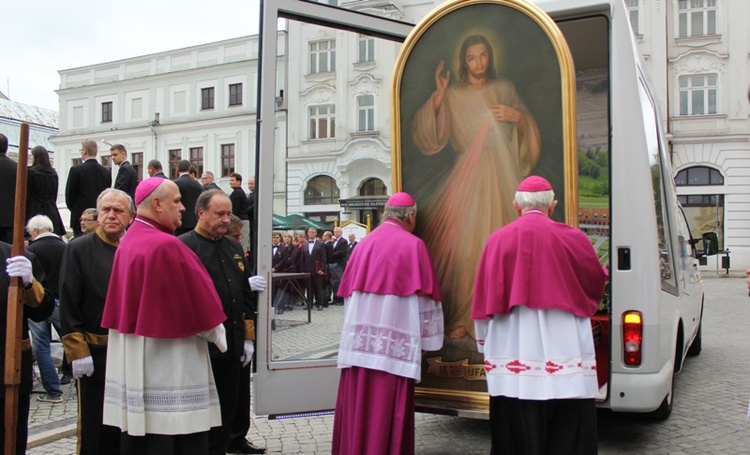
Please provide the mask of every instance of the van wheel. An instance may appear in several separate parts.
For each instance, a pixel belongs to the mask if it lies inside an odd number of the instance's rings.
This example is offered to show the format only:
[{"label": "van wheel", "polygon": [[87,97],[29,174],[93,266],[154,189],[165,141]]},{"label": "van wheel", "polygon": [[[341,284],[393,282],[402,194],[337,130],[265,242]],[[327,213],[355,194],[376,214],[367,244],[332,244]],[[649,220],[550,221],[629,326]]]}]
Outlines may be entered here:
[{"label": "van wheel", "polygon": [[699,329],[697,334],[688,350],[687,355],[692,356],[696,356],[700,354],[702,349],[702,314]]},{"label": "van wheel", "polygon": [[649,415],[656,420],[664,420],[668,419],[671,414],[673,406],[674,382],[674,372],[672,378],[672,384],[671,389],[658,408]]},{"label": "van wheel", "polygon": [[673,370],[672,374],[670,390],[658,408],[654,411],[649,414],[653,419],[660,420],[664,420],[668,419],[671,414],[673,407],[675,375]]}]

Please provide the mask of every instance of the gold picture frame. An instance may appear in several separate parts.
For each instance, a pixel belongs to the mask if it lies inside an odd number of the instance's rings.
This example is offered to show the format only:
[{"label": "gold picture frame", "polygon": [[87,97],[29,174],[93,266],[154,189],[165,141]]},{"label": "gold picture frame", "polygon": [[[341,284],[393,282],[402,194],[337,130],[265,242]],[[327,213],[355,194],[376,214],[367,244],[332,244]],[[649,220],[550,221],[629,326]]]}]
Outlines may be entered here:
[{"label": "gold picture frame", "polygon": [[443,350],[423,356],[422,381],[416,395],[427,400],[452,401],[485,408],[487,401],[483,361],[473,338],[473,323],[467,319],[475,270],[488,235],[516,217],[511,211],[514,191],[521,179],[530,174],[541,175],[551,181],[560,205],[553,218],[577,227],[578,211],[576,118],[575,113],[576,82],[573,61],[565,39],[554,21],[540,8],[526,0],[458,0],[444,3],[418,22],[402,46],[395,65],[392,82],[392,192],[407,191],[415,197],[419,209],[415,234],[426,240],[443,290],[443,305],[446,318],[446,336]]}]

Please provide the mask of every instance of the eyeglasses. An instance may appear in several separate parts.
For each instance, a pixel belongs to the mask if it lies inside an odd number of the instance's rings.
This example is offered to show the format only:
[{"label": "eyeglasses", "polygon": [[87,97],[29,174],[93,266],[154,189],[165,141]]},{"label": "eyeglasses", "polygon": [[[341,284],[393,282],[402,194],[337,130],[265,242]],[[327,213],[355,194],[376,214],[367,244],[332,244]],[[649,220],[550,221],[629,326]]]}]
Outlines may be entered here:
[{"label": "eyeglasses", "polygon": [[82,223],[87,222],[92,222],[96,220],[92,219],[87,219],[81,218],[78,220]]}]

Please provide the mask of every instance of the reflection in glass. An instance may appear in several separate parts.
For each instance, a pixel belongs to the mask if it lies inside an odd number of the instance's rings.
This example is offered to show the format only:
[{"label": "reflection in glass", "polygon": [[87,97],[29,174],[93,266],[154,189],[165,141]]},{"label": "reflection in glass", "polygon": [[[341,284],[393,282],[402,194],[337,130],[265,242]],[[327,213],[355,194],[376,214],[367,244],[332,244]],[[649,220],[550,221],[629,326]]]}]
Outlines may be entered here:
[{"label": "reflection in glass", "polygon": [[[284,75],[280,66],[276,86],[266,88],[278,94],[283,89],[284,99],[276,111],[277,143],[283,144],[274,156],[273,211],[276,216],[275,229],[289,239],[288,249],[298,254],[306,247],[307,229],[312,221],[324,227],[317,232],[319,241],[324,231],[346,222],[376,217],[379,209],[373,202],[388,194],[391,175],[389,129],[389,82],[400,44],[355,33],[288,20],[286,37],[289,54],[289,68]],[[320,311],[308,309],[307,277],[276,275],[272,276],[272,294],[267,305],[271,320],[270,342],[271,358],[274,362],[319,359],[336,359],[345,307],[331,304]],[[389,4],[368,6],[368,12],[392,17],[394,13]],[[362,197],[357,205],[342,209],[339,200]],[[301,274],[293,259],[293,268],[283,267],[283,273]],[[286,365],[277,365],[278,369],[291,368]]]}]

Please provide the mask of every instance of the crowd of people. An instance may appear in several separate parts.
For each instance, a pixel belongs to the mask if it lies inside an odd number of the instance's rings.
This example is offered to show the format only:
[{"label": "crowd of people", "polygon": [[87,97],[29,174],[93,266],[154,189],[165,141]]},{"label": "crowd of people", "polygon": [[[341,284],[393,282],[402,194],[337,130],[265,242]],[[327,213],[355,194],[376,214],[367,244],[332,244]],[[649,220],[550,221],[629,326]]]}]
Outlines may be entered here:
[{"label": "crowd of people", "polygon": [[[213,173],[203,172],[200,184],[188,161],[180,161],[176,180],[168,179],[156,159],[148,163],[149,178],[139,182],[129,167],[125,146],[111,146],[113,161],[120,166],[116,179],[96,161],[96,142],[82,142],[83,163],[71,168],[65,191],[75,237],[68,243],[61,238],[62,224],[54,201],[58,183],[46,150],[38,147],[32,151],[26,228],[32,242],[24,255],[10,257],[13,222],[7,223],[7,210],[0,211],[0,255],[8,264],[0,278],[0,298],[6,302],[10,278],[17,277],[22,284],[24,341],[31,330],[45,394],[38,399],[54,403],[61,399],[60,379],[49,353],[50,325],[61,335],[69,373],[77,381],[79,413],[78,453],[85,454],[210,454],[266,452],[246,438],[250,425],[250,365],[255,349],[257,294],[268,288],[264,278],[256,275],[244,241],[254,223],[255,181],[248,178],[249,195],[242,190],[242,176],[235,173],[230,178],[232,191],[228,196],[214,182]],[[484,354],[490,402],[493,451],[507,453],[596,453],[595,399],[597,388],[593,342],[589,318],[598,307],[608,275],[584,233],[550,218],[556,206],[553,188],[543,177],[530,176],[519,184],[512,203],[517,218],[490,236],[479,261],[471,310],[478,350]],[[272,245],[273,304],[278,314],[293,309],[282,274],[300,273],[309,275],[313,305],[320,311],[332,304],[345,306],[338,360],[341,369],[331,448],[334,454],[414,453],[414,385],[421,380],[422,352],[440,350],[446,337],[441,287],[426,243],[412,233],[417,223],[417,203],[408,193],[395,193],[388,199],[380,226],[358,241],[352,233],[346,240],[340,227],[320,234],[312,227],[304,233],[274,232]],[[32,382],[30,342],[22,343],[22,379],[18,403],[17,453],[24,453]],[[16,167],[5,155],[8,140],[0,134],[0,203],[13,205]],[[510,372],[500,367],[512,360],[538,367]],[[558,374],[544,365],[564,357],[566,374]]]},{"label": "crowd of people", "polygon": [[[157,159],[148,163],[148,178],[139,183],[137,173],[128,161],[125,147],[118,144],[110,147],[111,160],[119,167],[116,178],[97,161],[98,143],[86,139],[81,145],[82,163],[71,167],[65,189],[65,200],[71,214],[69,225],[74,234],[69,241],[56,201],[59,181],[45,148],[37,145],[32,151],[33,163],[28,169],[26,228],[28,246],[23,256],[11,257],[14,223],[15,200],[17,163],[7,157],[8,139],[0,133],[0,254],[7,264],[0,278],[3,337],[10,279],[17,276],[23,285],[22,370],[18,399],[16,453],[25,453],[28,419],[32,386],[32,343],[44,392],[36,399],[54,404],[63,402],[61,385],[76,380],[79,412],[77,454],[158,453],[265,453],[265,449],[245,439],[250,427],[250,362],[254,355],[256,293],[265,290],[265,279],[254,274],[246,253],[250,214],[245,213],[241,221],[233,213],[230,198],[213,183],[213,175],[204,187],[186,159],[178,163],[178,178],[169,180]],[[52,326],[61,337],[64,353],[61,378],[50,351]],[[242,209],[254,211],[254,197],[252,191]]]},{"label": "crowd of people", "polygon": [[[324,231],[318,239],[318,229],[311,227],[305,233],[281,232],[274,232],[272,238],[272,271],[277,274],[294,273],[309,273],[312,299],[310,305],[320,311],[332,305],[343,306],[345,301],[337,293],[348,259],[357,243],[355,234],[351,233],[348,240],[342,237],[343,231],[339,226],[332,231]],[[278,279],[274,280],[273,294],[273,304],[276,314],[282,314],[286,311],[291,311],[297,303],[297,296],[289,280],[282,275],[278,275]]]}]

